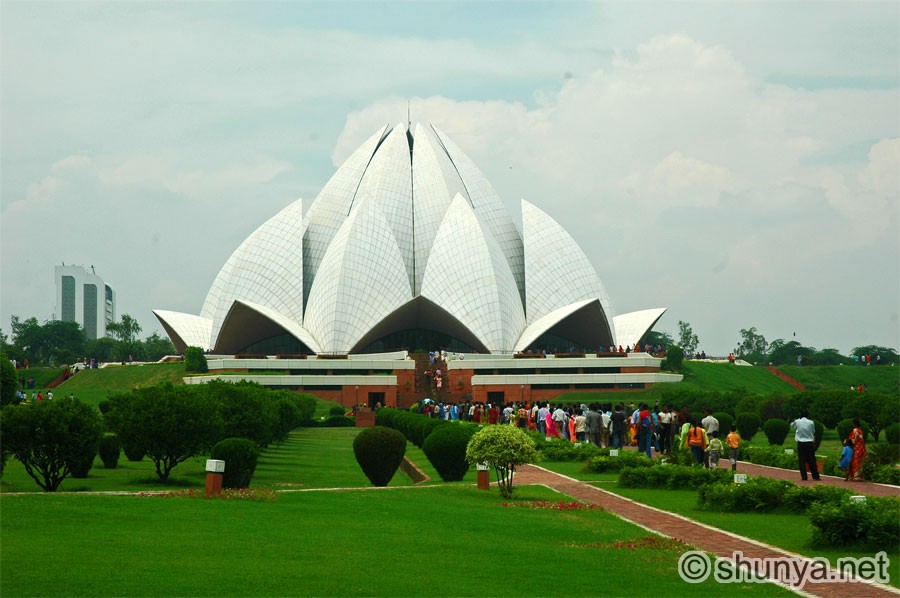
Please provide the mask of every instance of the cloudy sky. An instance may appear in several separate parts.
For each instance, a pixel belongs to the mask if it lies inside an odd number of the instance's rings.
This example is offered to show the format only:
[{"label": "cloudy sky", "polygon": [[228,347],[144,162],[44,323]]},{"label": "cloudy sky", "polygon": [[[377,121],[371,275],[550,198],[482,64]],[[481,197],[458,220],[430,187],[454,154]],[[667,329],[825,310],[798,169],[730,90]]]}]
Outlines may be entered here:
[{"label": "cloudy sky", "polygon": [[50,318],[54,310],[53,267],[61,263],[91,265],[117,291],[118,311],[134,316],[148,333],[161,330],[151,308],[197,313],[217,272],[244,237],[284,206],[301,196],[307,208],[340,163],[378,127],[407,120],[435,122],[476,162],[518,219],[519,199],[525,198],[558,220],[583,247],[609,291],[616,313],[661,306],[670,308],[656,328],[675,334],[678,320],[690,322],[706,352],[723,355],[736,346],[740,329],[753,326],[768,339],[793,339],[818,348],[900,344],[900,2],[526,2],[62,3],[6,1],[0,4],[0,328],[8,332],[10,316]]}]

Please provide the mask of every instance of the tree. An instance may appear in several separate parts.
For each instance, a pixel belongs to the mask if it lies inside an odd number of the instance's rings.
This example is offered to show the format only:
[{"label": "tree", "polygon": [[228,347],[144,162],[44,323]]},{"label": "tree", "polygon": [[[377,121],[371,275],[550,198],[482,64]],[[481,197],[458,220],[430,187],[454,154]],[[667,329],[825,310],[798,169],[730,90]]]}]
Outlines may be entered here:
[{"label": "tree", "polygon": [[23,322],[16,316],[11,317],[13,345],[19,347],[32,364],[70,363],[83,356],[86,337],[82,328],[75,322],[66,322],[54,320],[39,324],[36,318],[29,318]]},{"label": "tree", "polygon": [[0,380],[0,408],[17,402],[16,392],[18,383],[15,369],[4,350],[0,350]]},{"label": "tree", "polygon": [[117,349],[119,356],[123,361],[137,352],[141,348],[138,336],[142,329],[138,322],[128,314],[122,314],[120,322],[108,324],[106,328],[107,334],[116,340],[118,344]]},{"label": "tree", "polygon": [[678,321],[679,333],[678,337],[679,339],[678,345],[684,350],[684,354],[689,358],[694,355],[700,340],[693,331],[689,323],[680,320]]},{"label": "tree", "polygon": [[651,331],[647,333],[644,339],[644,342],[649,345],[655,346],[659,345],[665,348],[676,344],[673,338],[668,332],[651,330]]},{"label": "tree", "polygon": [[106,416],[111,429],[115,431],[124,446],[130,446],[144,451],[154,462],[159,479],[163,482],[167,481],[171,471],[176,465],[208,449],[220,436],[222,428],[222,419],[214,405],[207,398],[207,393],[197,391],[190,387],[176,387],[169,383],[135,389],[126,394],[115,395],[110,398],[110,410]]},{"label": "tree", "polygon": [[472,464],[486,464],[494,468],[501,495],[505,498],[511,498],[513,491],[513,475],[517,466],[533,461],[536,455],[536,450],[532,441],[523,430],[516,427],[505,426],[487,426],[475,434],[469,442],[466,452],[466,460]]},{"label": "tree", "polygon": [[757,333],[756,327],[751,327],[750,329],[740,329],[741,343],[735,348],[734,353],[739,356],[756,358],[754,360],[758,361],[765,356],[767,350],[768,344],[763,336]]},{"label": "tree", "polygon": [[[871,355],[873,365],[879,365],[900,364],[900,356],[896,350],[892,348],[873,345],[858,347],[852,349],[851,356],[860,356]],[[877,360],[879,354],[881,359]]]},{"label": "tree", "polygon": [[54,492],[71,471],[72,460],[90,451],[95,451],[102,433],[102,423],[99,413],[92,407],[74,398],[59,398],[52,401],[44,401],[36,405],[12,405],[3,409],[0,420],[4,449],[16,457],[23,465],[28,473],[44,491]]},{"label": "tree", "polygon": [[142,359],[149,361],[156,361],[167,355],[171,355],[176,354],[176,350],[172,342],[168,337],[161,337],[155,332],[144,340],[143,345]]}]

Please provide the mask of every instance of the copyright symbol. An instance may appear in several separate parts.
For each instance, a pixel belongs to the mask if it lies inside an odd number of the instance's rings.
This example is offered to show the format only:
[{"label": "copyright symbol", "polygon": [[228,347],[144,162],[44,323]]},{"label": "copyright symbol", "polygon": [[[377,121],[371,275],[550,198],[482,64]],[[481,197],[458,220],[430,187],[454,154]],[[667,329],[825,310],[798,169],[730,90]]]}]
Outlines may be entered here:
[{"label": "copyright symbol", "polygon": [[709,557],[705,552],[699,551],[687,551],[680,556],[678,563],[678,571],[681,578],[688,583],[700,583],[704,581],[709,577],[711,570],[711,565]]}]

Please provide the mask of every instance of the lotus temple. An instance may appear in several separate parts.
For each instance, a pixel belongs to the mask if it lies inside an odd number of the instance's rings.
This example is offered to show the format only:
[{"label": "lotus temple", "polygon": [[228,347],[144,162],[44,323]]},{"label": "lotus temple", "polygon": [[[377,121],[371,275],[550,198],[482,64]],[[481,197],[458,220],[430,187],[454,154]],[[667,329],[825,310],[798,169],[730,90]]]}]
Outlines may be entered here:
[{"label": "lotus temple", "polygon": [[[210,379],[248,379],[270,386],[310,392],[348,406],[361,403],[406,406],[436,391],[446,400],[507,401],[551,399],[563,392],[638,389],[654,383],[679,381],[681,376],[660,372],[660,360],[636,348],[665,311],[664,307],[614,315],[608,294],[591,263],[574,239],[544,211],[525,200],[521,201],[521,232],[489,182],[464,152],[433,124],[403,124],[378,130],[341,165],[304,214],[302,198],[292,203],[257,228],[231,255],[212,284],[199,315],[154,309],[154,313],[179,351],[196,346],[207,352],[210,375],[185,379],[192,384]],[[443,351],[444,358],[432,364],[431,351]]]}]

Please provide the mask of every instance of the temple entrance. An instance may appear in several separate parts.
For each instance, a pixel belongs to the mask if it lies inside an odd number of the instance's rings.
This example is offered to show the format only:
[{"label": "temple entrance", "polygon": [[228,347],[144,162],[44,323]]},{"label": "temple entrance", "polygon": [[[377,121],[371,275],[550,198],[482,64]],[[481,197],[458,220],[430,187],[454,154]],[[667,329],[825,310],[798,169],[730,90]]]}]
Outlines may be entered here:
[{"label": "temple entrance", "polygon": [[376,405],[380,403],[380,406],[385,406],[385,392],[368,392],[368,406],[370,410],[375,411],[376,409]]}]

